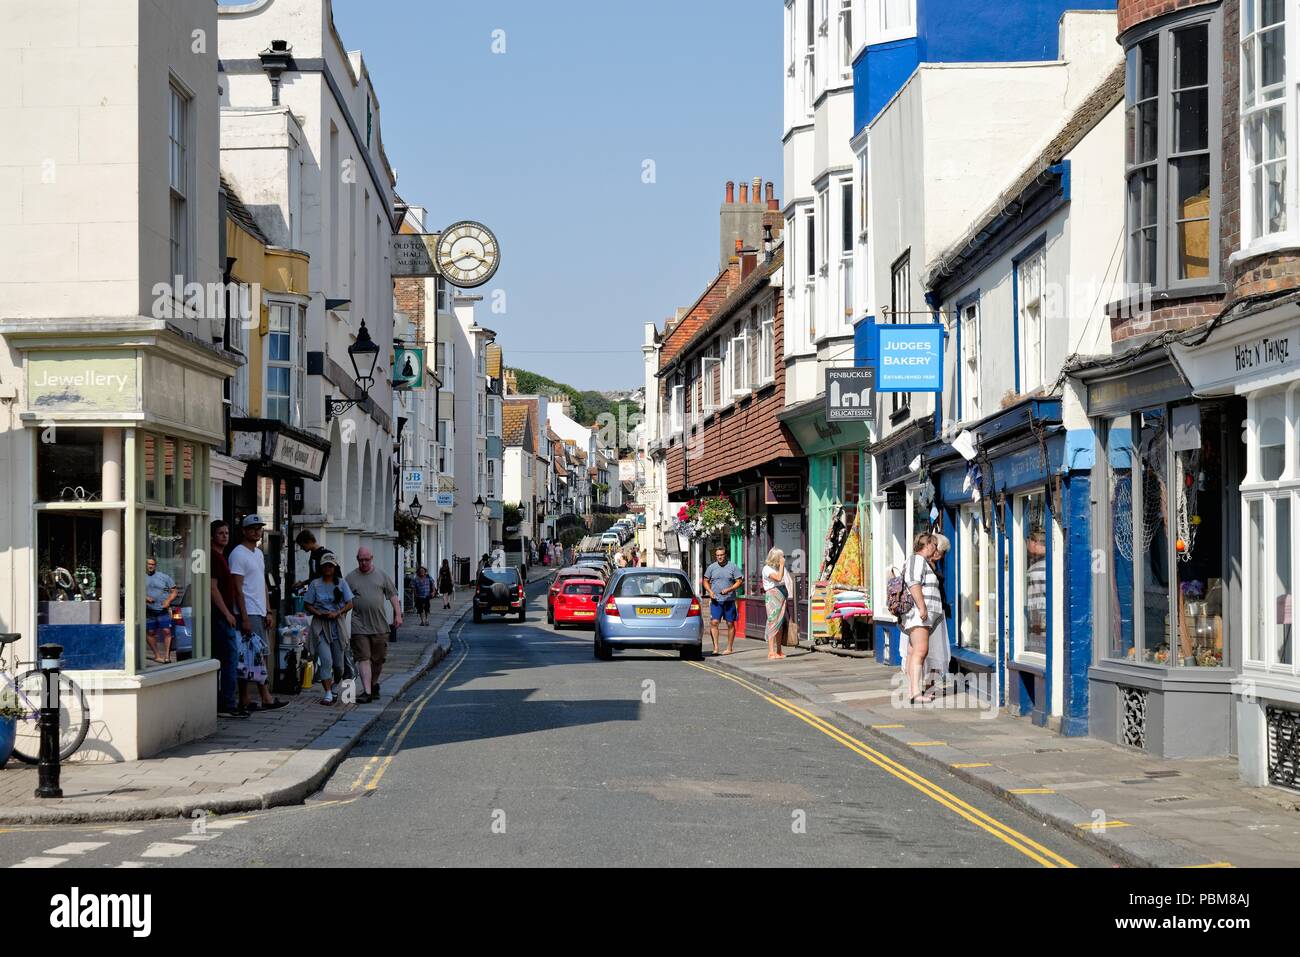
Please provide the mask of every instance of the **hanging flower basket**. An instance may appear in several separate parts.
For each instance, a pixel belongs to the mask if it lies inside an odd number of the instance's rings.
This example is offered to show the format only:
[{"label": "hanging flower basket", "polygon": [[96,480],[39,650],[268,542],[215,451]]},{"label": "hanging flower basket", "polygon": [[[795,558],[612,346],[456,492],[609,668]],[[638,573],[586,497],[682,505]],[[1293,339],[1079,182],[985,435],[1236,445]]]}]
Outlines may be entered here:
[{"label": "hanging flower basket", "polygon": [[691,501],[685,508],[687,519],[697,526],[699,534],[707,536],[717,534],[737,525],[739,520],[734,507],[726,496],[718,496]]}]

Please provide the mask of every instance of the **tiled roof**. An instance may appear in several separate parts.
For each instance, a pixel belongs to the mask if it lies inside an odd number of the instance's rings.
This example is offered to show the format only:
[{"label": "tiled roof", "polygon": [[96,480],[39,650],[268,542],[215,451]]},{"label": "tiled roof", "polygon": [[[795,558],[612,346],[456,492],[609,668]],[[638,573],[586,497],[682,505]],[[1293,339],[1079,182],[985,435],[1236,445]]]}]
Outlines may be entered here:
[{"label": "tiled roof", "polygon": [[227,197],[227,214],[229,218],[237,223],[264,245],[270,245],[270,241],[257,224],[233,187],[223,175],[220,179],[220,185]]},{"label": "tiled roof", "polygon": [[519,447],[524,445],[529,419],[529,408],[528,404],[505,402],[502,414],[502,434],[504,446]]}]

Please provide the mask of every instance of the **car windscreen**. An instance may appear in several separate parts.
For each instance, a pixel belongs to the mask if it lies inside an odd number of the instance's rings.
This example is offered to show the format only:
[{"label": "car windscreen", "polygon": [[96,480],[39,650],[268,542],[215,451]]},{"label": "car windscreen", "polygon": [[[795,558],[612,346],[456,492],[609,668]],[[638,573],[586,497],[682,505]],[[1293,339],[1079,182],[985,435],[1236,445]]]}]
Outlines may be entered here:
[{"label": "car windscreen", "polygon": [[600,594],[604,587],[593,582],[589,583],[585,582],[583,583],[575,583],[564,586],[563,593],[567,595],[575,595],[596,596]]},{"label": "car windscreen", "polygon": [[685,577],[671,574],[631,574],[623,577],[617,583],[615,597],[624,598],[649,597],[659,597],[673,599],[691,597],[692,593]]}]

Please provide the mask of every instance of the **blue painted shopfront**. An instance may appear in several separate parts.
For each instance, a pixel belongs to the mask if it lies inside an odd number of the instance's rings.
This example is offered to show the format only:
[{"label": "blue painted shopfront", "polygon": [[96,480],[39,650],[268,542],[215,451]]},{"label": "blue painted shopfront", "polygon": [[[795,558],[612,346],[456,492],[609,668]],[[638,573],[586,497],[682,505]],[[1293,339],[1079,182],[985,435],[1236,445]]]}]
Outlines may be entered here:
[{"label": "blue painted shopfront", "polygon": [[[926,447],[925,459],[944,531],[954,543],[942,571],[953,618],[949,631],[955,661],[962,672],[996,676],[996,694],[1012,713],[1030,716],[1036,725],[1048,725],[1059,690],[1062,734],[1087,734],[1088,694],[1087,674],[1091,659],[1092,549],[1090,539],[1090,506],[1091,432],[1074,436],[1061,426],[1061,399],[1029,399],[969,427],[978,453],[971,463],[940,439]],[[963,506],[992,542],[996,596],[995,647],[963,645],[963,619],[977,593],[962,594],[963,567],[984,557],[971,556],[972,538],[962,527]],[[1045,591],[1042,597],[1042,653],[1028,653],[1030,605],[1021,573],[1041,560]],[[1029,558],[1036,531],[1042,531],[1045,554],[1033,562]],[[1030,505],[1040,504],[1041,529],[1030,520]]]}]

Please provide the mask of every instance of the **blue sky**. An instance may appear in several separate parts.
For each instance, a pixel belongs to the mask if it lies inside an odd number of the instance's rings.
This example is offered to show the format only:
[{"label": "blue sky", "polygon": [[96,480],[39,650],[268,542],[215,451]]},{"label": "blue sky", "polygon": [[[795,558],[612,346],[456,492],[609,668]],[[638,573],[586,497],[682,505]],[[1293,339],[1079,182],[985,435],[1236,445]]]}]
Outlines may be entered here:
[{"label": "blue sky", "polygon": [[[641,385],[641,327],[693,302],[718,269],[718,212],[726,181],[772,180],[781,194],[781,5],[743,0],[580,0],[559,4],[525,0],[334,0],[335,20],[347,48],[362,50],[381,103],[385,147],[405,201],[429,207],[434,228],[462,218],[479,219],[494,229],[502,248],[502,267],[485,288],[480,321],[497,331],[508,362],[587,390]],[[490,314],[490,296],[496,288],[506,291],[506,313]],[[505,54],[492,53],[493,30],[504,30]],[[642,183],[643,161],[655,163],[656,183]]]}]

